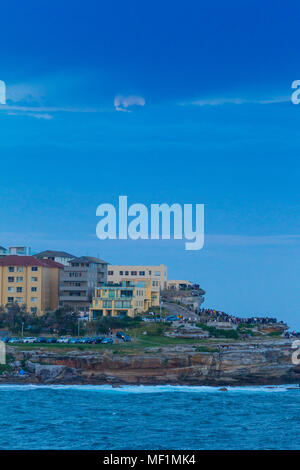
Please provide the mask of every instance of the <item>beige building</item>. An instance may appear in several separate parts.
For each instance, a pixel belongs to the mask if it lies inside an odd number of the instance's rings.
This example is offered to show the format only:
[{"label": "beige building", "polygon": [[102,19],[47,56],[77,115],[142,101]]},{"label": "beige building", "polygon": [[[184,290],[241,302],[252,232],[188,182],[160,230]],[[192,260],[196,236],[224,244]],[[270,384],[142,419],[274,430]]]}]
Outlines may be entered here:
[{"label": "beige building", "polygon": [[141,281],[139,280],[129,281],[122,281],[118,283],[109,283],[95,288],[95,292],[90,310],[90,320],[95,320],[104,316],[122,316],[126,316],[133,317],[148,310],[153,305],[152,300],[151,282],[150,279]]},{"label": "beige building", "polygon": [[42,315],[48,311],[52,311],[58,308],[59,278],[60,269],[64,267],[60,264],[51,260],[39,260],[31,256],[8,255],[0,259],[0,302],[2,307],[10,303],[17,303],[21,305],[26,305],[28,313]]},{"label": "beige building", "polygon": [[147,278],[155,281],[155,285],[159,287],[161,290],[167,288],[167,266],[162,264],[158,266],[136,265],[108,265],[108,281],[117,282],[122,280],[133,279],[143,279]]},{"label": "beige building", "polygon": [[167,288],[167,267],[162,264],[158,266],[136,265],[108,265],[107,278],[108,283],[119,283],[123,281],[142,281],[149,280],[151,288],[151,302],[152,306],[159,306],[160,302],[160,291]]}]

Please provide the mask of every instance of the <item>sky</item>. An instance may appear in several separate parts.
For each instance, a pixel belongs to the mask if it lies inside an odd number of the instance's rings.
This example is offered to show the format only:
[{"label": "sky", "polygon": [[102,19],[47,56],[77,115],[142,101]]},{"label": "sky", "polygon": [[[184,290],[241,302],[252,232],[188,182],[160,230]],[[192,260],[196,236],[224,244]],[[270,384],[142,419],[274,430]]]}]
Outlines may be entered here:
[{"label": "sky", "polygon": [[[0,52],[0,79],[6,82],[6,105],[0,105],[0,246],[29,245],[35,251],[50,249],[67,251],[75,255],[98,256],[113,264],[167,264],[169,279],[186,279],[199,283],[206,292],[205,306],[238,315],[270,315],[284,320],[300,331],[300,191],[300,106],[291,103],[292,82],[300,78],[299,43],[299,2],[243,0],[222,2],[176,1],[71,1],[44,0],[21,2],[12,0],[1,7]],[[205,244],[201,251],[186,251],[182,240],[99,240],[96,236],[96,207],[102,203],[117,204],[119,195],[127,195],[129,204],[180,203],[205,204]]]}]

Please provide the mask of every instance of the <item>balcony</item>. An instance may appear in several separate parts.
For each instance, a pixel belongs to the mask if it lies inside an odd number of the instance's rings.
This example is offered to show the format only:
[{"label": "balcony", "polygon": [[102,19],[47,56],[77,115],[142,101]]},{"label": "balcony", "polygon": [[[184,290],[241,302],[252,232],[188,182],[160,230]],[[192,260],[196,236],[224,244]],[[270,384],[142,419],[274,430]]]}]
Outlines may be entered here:
[{"label": "balcony", "polygon": [[90,300],[88,296],[74,296],[62,295],[59,297],[59,301],[62,302],[90,302]]},{"label": "balcony", "polygon": [[64,284],[60,284],[59,288],[60,292],[67,291],[85,291],[87,290],[87,286],[85,282],[81,282],[81,285],[79,286],[71,286]]}]

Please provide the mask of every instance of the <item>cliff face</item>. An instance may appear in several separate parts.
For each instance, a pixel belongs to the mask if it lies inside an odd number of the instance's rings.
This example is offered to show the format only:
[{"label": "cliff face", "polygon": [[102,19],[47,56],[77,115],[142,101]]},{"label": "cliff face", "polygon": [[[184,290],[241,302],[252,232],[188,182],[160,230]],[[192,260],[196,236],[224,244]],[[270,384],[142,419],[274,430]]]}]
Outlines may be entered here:
[{"label": "cliff face", "polygon": [[[26,378],[22,378],[22,382],[62,384],[173,384],[200,385],[239,385],[300,383],[300,367],[292,363],[292,340],[277,340],[258,343],[236,343],[229,348],[220,352],[197,352],[191,347],[181,347],[169,349],[151,350],[139,355],[117,355],[106,352],[84,352],[72,351],[62,354],[55,352],[42,350],[22,351],[12,351],[16,361],[20,361],[25,364],[29,374]],[[10,380],[0,378],[0,382]]]}]

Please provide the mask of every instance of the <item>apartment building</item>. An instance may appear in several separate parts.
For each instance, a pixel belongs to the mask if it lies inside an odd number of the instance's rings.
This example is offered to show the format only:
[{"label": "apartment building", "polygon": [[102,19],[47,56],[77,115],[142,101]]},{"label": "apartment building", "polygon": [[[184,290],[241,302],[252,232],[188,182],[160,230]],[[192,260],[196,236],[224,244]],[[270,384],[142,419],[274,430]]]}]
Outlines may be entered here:
[{"label": "apartment building", "polygon": [[81,256],[83,257],[74,258],[69,261],[69,266],[65,266],[60,275],[59,302],[60,306],[69,307],[75,311],[84,312],[88,312],[90,307],[95,288],[100,286],[107,282],[107,267],[108,263],[98,258],[86,256]]},{"label": "apartment building", "polygon": [[90,311],[90,321],[105,316],[128,316],[132,317],[149,309],[151,305],[151,284],[150,280],[136,281],[123,281],[114,284],[108,283],[100,287],[96,287]]},{"label": "apartment building", "polygon": [[7,248],[7,249],[1,246],[0,249],[0,257],[5,256],[13,255],[24,256],[30,256],[31,254],[31,249],[30,247],[22,246],[14,246]]},{"label": "apartment building", "polygon": [[75,256],[69,253],[62,251],[45,250],[41,252],[34,255],[37,259],[49,259],[57,262],[65,266],[69,265],[71,260],[75,258]]},{"label": "apartment building", "polygon": [[108,272],[107,276],[108,282],[114,283],[118,283],[122,281],[131,280],[136,281],[142,281],[148,279],[151,281],[152,299],[152,306],[158,306],[160,301],[160,291],[167,288],[167,267],[162,264],[158,266],[124,265],[108,265]]},{"label": "apartment building", "polygon": [[27,311],[32,314],[42,315],[47,312],[55,310],[58,306],[59,282],[59,273],[63,266],[51,260],[39,260],[31,256],[11,255],[7,255],[0,259],[0,297],[1,307],[11,303],[17,303],[21,305],[26,305]]}]

